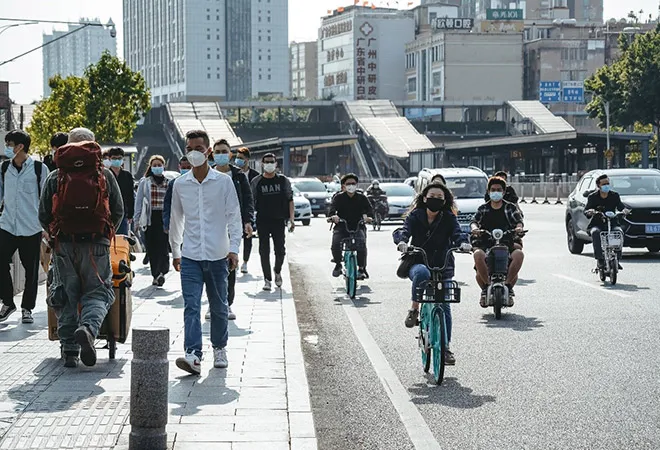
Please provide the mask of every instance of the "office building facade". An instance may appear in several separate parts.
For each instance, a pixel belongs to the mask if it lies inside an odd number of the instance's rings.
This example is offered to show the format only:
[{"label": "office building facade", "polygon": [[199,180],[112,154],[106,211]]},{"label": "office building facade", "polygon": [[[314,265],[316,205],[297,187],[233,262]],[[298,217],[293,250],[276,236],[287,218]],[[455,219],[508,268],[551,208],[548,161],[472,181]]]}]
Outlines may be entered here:
[{"label": "office building facade", "polygon": [[318,95],[317,75],[318,71],[318,46],[316,40],[311,42],[303,42],[299,43],[293,42],[290,47],[291,69],[290,67],[291,79],[291,95],[293,98],[306,99],[316,99]]},{"label": "office building facade", "polygon": [[187,2],[183,0],[124,0],[124,56],[129,65],[143,74],[152,92],[152,100],[155,105],[173,101],[238,101],[261,95],[273,94],[289,96],[288,19],[288,0],[218,0],[214,2]]},{"label": "office building facade", "polygon": [[[107,50],[114,56],[116,55],[116,39],[112,37],[109,30],[102,26],[88,26],[61,39],[56,40],[64,35],[82,27],[81,25],[69,25],[66,31],[54,31],[50,34],[43,34],[43,44],[49,44],[42,47],[43,65],[43,94],[44,98],[49,96],[51,91],[48,83],[51,77],[60,74],[63,78],[71,75],[82,76],[89,65],[98,62],[103,52]],[[79,22],[102,24],[98,19],[91,19],[81,18]]]}]

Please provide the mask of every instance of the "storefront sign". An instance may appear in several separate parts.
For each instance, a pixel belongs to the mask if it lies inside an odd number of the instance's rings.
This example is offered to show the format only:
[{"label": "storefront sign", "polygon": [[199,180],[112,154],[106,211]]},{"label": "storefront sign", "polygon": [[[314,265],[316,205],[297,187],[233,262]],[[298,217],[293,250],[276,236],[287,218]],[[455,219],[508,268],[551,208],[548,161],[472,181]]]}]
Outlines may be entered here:
[{"label": "storefront sign", "polygon": [[434,29],[439,30],[471,30],[474,25],[474,19],[470,18],[437,18],[433,20],[432,25]]},{"label": "storefront sign", "polygon": [[322,38],[328,38],[353,31],[353,24],[352,20],[349,20],[325,26],[322,29]]},{"label": "storefront sign", "polygon": [[355,97],[358,100],[373,100],[378,98],[378,45],[373,26],[369,22],[365,22],[358,28],[360,36],[356,39],[355,84],[356,88]]},{"label": "storefront sign", "polygon": [[348,75],[346,71],[345,71],[334,74],[329,74],[324,77],[324,87],[330,87],[335,85],[346,84],[348,83]]},{"label": "storefront sign", "polygon": [[524,13],[522,9],[486,9],[486,15],[488,20],[517,20],[521,21],[524,20]]},{"label": "storefront sign", "polygon": [[344,52],[343,48],[337,48],[329,50],[326,52],[327,56],[327,62],[330,62],[342,59],[344,58]]},{"label": "storefront sign", "polygon": [[498,33],[518,33],[523,32],[524,28],[524,22],[520,21],[499,21],[487,20],[480,23],[481,32]]}]

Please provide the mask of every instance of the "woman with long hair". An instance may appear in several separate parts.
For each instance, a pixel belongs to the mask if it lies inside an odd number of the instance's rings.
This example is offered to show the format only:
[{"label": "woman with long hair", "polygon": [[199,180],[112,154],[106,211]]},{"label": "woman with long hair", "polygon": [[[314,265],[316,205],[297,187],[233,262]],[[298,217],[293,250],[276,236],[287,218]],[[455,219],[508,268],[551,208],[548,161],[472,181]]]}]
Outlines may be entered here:
[{"label": "woman with long hair", "polygon": [[169,181],[164,177],[165,159],[159,155],[153,155],[150,159],[144,177],[140,180],[136,198],[136,208],[134,222],[144,230],[146,253],[150,263],[153,285],[162,286],[165,281],[165,276],[169,270],[169,258],[168,235],[164,232],[163,219],[163,211],[164,201]]},{"label": "woman with long hair", "polygon": [[[456,217],[452,210],[454,199],[450,190],[443,183],[433,183],[426,186],[416,198],[403,227],[394,231],[393,237],[399,251],[407,252],[409,240],[412,246],[424,248],[431,267],[444,267],[443,279],[449,282],[454,276],[454,258],[452,254],[447,255],[450,248],[460,247],[462,251],[469,251],[471,247],[461,229]],[[405,327],[412,328],[418,323],[419,304],[416,300],[417,288],[432,277],[429,268],[419,259],[410,269],[408,276],[412,282],[411,307],[405,319]],[[446,304],[444,308],[447,331],[447,341],[451,343],[452,319],[450,305]],[[446,364],[451,365],[455,364],[455,358],[448,345],[445,357]]]}]

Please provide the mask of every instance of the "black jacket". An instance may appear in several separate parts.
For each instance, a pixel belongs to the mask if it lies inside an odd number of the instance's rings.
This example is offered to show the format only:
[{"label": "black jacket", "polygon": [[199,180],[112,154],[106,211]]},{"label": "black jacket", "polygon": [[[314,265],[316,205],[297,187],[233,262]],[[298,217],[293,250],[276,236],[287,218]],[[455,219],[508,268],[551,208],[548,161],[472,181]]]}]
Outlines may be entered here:
[{"label": "black jacket", "polygon": [[433,223],[429,225],[426,209],[418,207],[407,216],[403,227],[393,231],[393,239],[395,244],[410,241],[411,245],[423,248],[427,254],[429,264],[433,267],[442,267],[447,262],[443,275],[446,279],[454,276],[455,264],[453,255],[447,255],[448,250],[453,247],[457,247],[467,242],[466,236],[462,232],[456,216],[450,211],[444,210],[438,215]]},{"label": "black jacket", "polygon": [[356,229],[357,225],[364,215],[371,217],[373,216],[372,206],[367,197],[360,193],[356,192],[352,198],[351,198],[347,192],[341,192],[333,197],[329,213],[331,216],[335,214],[347,222],[347,226],[352,230]]},{"label": "black jacket", "polygon": [[124,207],[124,217],[128,220],[132,220],[134,216],[135,204],[134,183],[134,179],[131,173],[123,169],[120,170],[119,175],[115,175],[114,171],[110,169],[116,179],[119,186],[123,201]]},{"label": "black jacket", "polygon": [[[605,199],[600,196],[600,190],[597,190],[588,196],[587,203],[585,207],[585,211],[590,210],[597,210],[601,212],[615,212],[619,209],[621,211],[625,209],[625,205],[622,202],[620,196],[617,192],[610,191]],[[589,224],[589,229],[596,227],[603,227],[605,224],[605,220],[600,215],[592,217]],[[619,221],[615,219],[611,222],[613,226],[617,226]]]},{"label": "black jacket", "polygon": [[244,224],[250,223],[254,223],[254,202],[253,195],[249,180],[248,181],[249,174],[244,173],[237,167],[229,165],[232,175],[232,179],[237,193],[241,211],[241,216]]}]

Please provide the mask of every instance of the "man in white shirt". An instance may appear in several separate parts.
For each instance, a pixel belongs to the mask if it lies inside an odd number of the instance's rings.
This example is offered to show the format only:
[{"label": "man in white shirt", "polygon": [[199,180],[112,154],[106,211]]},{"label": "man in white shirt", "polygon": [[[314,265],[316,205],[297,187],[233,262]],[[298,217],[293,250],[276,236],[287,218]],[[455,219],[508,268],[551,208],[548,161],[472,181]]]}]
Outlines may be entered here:
[{"label": "man in white shirt", "polygon": [[194,169],[176,180],[173,187],[169,237],[175,270],[181,272],[181,283],[184,300],[184,338],[185,356],[175,360],[178,367],[192,374],[200,374],[202,353],[201,300],[203,286],[205,285],[211,313],[211,330],[210,337],[214,352],[214,368],[224,368],[228,366],[226,347],[228,339],[228,310],[227,291],[228,273],[238,265],[238,252],[242,233],[239,201],[231,177],[210,168],[207,161],[211,150],[209,138],[205,131],[189,131],[186,136],[186,156]]}]

